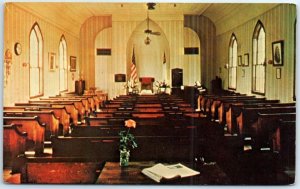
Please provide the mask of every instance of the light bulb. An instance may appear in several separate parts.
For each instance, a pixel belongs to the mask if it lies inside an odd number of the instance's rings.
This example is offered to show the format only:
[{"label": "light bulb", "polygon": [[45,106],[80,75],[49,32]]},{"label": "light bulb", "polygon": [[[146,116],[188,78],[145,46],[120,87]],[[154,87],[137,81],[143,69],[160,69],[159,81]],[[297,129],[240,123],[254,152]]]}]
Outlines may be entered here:
[{"label": "light bulb", "polygon": [[149,37],[147,36],[145,40],[144,41],[146,45],[149,45],[151,41]]}]

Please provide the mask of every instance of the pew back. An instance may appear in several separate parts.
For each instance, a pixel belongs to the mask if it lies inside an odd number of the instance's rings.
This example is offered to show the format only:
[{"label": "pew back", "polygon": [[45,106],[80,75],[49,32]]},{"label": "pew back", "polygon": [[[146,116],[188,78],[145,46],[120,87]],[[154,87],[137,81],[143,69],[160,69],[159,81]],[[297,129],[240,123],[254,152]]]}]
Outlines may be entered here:
[{"label": "pew back", "polygon": [[[45,124],[41,124],[39,121],[37,116],[33,117],[4,117],[4,124],[8,125],[9,124],[18,124],[23,126],[19,128],[22,132],[26,132],[28,135],[26,143],[28,144],[27,149],[32,149],[34,150],[36,155],[39,155],[43,153],[44,149],[45,129]],[[32,146],[29,144],[33,143],[33,145]]]}]

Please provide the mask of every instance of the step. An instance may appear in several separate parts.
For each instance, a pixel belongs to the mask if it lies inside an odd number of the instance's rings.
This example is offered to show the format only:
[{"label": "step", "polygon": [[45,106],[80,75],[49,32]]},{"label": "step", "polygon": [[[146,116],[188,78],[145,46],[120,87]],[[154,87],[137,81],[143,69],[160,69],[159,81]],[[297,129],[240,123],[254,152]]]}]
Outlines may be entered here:
[{"label": "step", "polygon": [[52,148],[52,142],[50,141],[44,141],[44,148]]}]

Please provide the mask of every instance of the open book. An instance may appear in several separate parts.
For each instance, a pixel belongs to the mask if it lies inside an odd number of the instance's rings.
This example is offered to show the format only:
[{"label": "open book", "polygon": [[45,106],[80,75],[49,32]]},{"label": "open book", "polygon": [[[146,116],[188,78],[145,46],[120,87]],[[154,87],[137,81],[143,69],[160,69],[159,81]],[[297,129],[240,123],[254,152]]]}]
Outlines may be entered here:
[{"label": "open book", "polygon": [[197,175],[201,173],[196,171],[195,171],[179,163],[178,164],[168,165],[164,165],[160,163],[157,164],[151,167],[143,169],[142,172],[144,174],[150,178],[157,182],[159,182],[163,179],[167,179],[165,180],[171,179],[187,177]]}]

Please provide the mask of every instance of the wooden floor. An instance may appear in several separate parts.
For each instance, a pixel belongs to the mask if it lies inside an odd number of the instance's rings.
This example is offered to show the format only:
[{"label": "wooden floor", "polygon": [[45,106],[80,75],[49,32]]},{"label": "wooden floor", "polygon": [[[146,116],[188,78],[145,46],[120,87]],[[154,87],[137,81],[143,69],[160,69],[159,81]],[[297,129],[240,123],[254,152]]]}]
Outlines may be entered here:
[{"label": "wooden floor", "polygon": [[[9,168],[4,168],[3,171],[3,182],[7,184],[21,184],[21,174],[19,173],[11,174],[11,169]],[[51,155],[52,153],[52,148],[45,148],[44,151],[45,154],[47,154]],[[30,152],[29,153],[30,155]]]},{"label": "wooden floor", "polygon": [[3,172],[3,182],[9,184],[18,184],[22,183],[20,182],[21,174],[19,173],[15,174],[11,174],[11,169],[4,169]]}]

